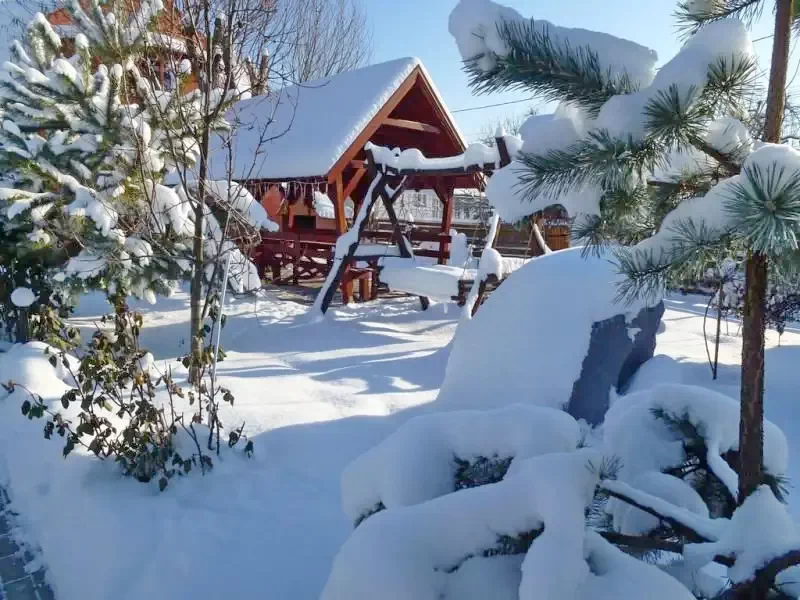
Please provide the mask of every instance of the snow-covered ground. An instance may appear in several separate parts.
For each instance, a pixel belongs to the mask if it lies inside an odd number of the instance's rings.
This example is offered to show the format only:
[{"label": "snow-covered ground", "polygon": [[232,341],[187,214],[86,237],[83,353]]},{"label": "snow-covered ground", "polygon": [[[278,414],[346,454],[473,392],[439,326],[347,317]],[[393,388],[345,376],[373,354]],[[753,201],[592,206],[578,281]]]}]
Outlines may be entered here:
[{"label": "snow-covered ground", "polygon": [[[340,476],[345,466],[434,399],[444,376],[449,346],[460,313],[454,305],[435,305],[423,313],[416,298],[390,299],[331,310],[322,323],[308,323],[305,305],[279,300],[276,292],[266,291],[259,298],[232,300],[222,342],[229,354],[219,368],[221,383],[233,391],[237,402],[222,415],[225,425],[244,423],[256,446],[252,461],[236,453],[225,453],[210,475],[173,480],[166,492],[118,476],[112,467],[79,453],[62,460],[60,443],[41,439],[41,422],[30,422],[20,414],[18,398],[0,398],[0,483],[8,487],[13,507],[20,513],[17,533],[39,549],[58,600],[213,598],[223,595],[298,600],[319,598],[334,557],[352,528],[340,501]],[[636,385],[664,380],[696,383],[736,396],[738,392],[740,342],[733,321],[720,349],[720,379],[712,383],[701,332],[704,298],[681,296],[670,298],[656,353],[666,355],[649,363]],[[797,475],[800,431],[794,432],[792,417],[797,366],[800,362],[800,329],[789,329],[778,348],[776,333],[767,334],[767,415],[785,431],[791,447],[790,477]],[[175,358],[185,351],[189,298],[180,293],[153,306],[136,306],[147,315],[142,341],[160,363],[182,370]],[[98,296],[86,297],[74,321],[89,329],[106,308]],[[800,517],[800,495],[793,500],[792,513]],[[0,354],[0,377],[4,376],[4,362]]]}]

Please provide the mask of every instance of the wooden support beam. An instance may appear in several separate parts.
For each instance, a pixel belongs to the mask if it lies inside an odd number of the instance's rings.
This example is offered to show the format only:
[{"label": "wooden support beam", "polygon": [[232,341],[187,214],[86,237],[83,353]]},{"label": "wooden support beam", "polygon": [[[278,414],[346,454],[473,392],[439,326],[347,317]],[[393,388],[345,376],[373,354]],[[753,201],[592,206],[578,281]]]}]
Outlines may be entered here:
[{"label": "wooden support beam", "polygon": [[350,167],[357,169],[366,168],[367,166],[366,161],[364,160],[351,160],[349,164]]},{"label": "wooden support beam", "polygon": [[404,237],[395,211],[393,207],[393,203],[402,191],[403,183],[401,183],[390,198],[384,186],[378,192],[383,201],[386,210],[393,228],[395,242],[398,246],[401,257],[406,258],[411,258],[411,254],[408,248],[407,241]]},{"label": "wooden support beam", "polygon": [[343,187],[342,175],[340,172],[335,179],[335,197],[334,201],[335,215],[337,235],[341,235],[346,232],[347,226],[344,208],[344,201],[345,199]]},{"label": "wooden support beam", "polygon": [[[443,209],[441,227],[441,233],[449,235],[452,224],[454,205],[454,189],[439,182],[435,190],[443,204]],[[444,240],[440,240],[438,262],[440,264],[446,264],[449,254],[449,242]]]},{"label": "wooden support beam", "polygon": [[336,289],[342,279],[348,264],[352,261],[364,230],[369,222],[369,216],[381,192],[386,195],[385,187],[389,178],[383,173],[378,171],[374,165],[374,161],[370,160],[370,175],[378,180],[370,193],[364,200],[368,205],[362,208],[365,212],[365,218],[358,223],[358,235],[354,243],[349,246],[345,255],[338,260],[334,260],[332,269],[328,276],[331,281],[326,280],[326,287],[323,288],[325,292],[320,304],[320,309],[323,314],[327,311]]},{"label": "wooden support beam", "polygon": [[404,119],[392,118],[387,118],[383,120],[383,125],[415,131],[427,133],[438,134],[442,133],[438,127],[417,121]]},{"label": "wooden support beam", "polygon": [[[335,188],[334,207],[337,235],[342,236],[347,230],[344,202],[344,194],[342,173],[340,171],[336,176],[334,184]],[[352,281],[347,281],[347,278],[343,278],[341,286],[344,305],[353,301],[353,295],[354,287]]]},{"label": "wooden support beam", "polygon": [[343,196],[345,200],[351,195],[362,179],[367,172],[366,167],[360,167],[354,174],[343,190]]}]

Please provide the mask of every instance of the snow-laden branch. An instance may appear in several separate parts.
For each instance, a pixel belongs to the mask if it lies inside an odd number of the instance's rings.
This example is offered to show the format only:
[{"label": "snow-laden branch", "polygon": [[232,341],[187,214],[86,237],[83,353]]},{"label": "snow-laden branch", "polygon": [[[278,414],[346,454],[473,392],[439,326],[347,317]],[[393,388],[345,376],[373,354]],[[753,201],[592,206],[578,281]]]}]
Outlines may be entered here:
[{"label": "snow-laden branch", "polygon": [[720,522],[704,518],[653,495],[635,489],[631,486],[623,482],[614,480],[604,480],[600,483],[600,487],[613,497],[628,503],[668,523],[677,529],[691,533],[699,540],[714,541],[718,540],[724,532],[724,525]]}]

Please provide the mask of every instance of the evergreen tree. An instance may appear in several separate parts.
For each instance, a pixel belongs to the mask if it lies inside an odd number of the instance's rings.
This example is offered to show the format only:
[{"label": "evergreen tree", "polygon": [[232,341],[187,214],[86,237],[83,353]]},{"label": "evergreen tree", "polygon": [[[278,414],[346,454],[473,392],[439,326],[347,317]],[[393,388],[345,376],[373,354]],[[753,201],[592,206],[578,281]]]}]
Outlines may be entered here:
[{"label": "evergreen tree", "polygon": [[800,206],[800,153],[780,143],[790,30],[798,15],[791,0],[776,0],[774,46],[761,141],[751,140],[744,123],[757,99],[755,61],[744,27],[770,4],[765,0],[690,0],[679,5],[677,15],[687,31],[687,42],[676,57],[661,68],[655,78],[640,76],[647,59],[644,49],[626,41],[522,18],[514,11],[495,4],[463,1],[450,20],[473,88],[481,93],[522,88],[544,99],[562,101],[561,112],[573,111],[573,139],[559,145],[528,138],[516,162],[496,173],[487,191],[490,201],[531,201],[530,212],[552,204],[564,204],[575,219],[574,234],[590,246],[613,241],[637,245],[618,251],[619,265],[630,280],[621,295],[659,294],[670,279],[703,266],[706,258],[739,249],[745,254],[746,270],[741,402],[740,503],[763,482],[762,444],[765,309],[769,268],[780,278],[791,274],[796,252]]},{"label": "evergreen tree", "polygon": [[[4,266],[0,274],[0,303],[9,307],[9,294],[18,286],[32,287],[40,305],[50,305],[54,287],[73,293],[89,287],[102,289],[111,295],[135,295],[153,301],[156,294],[169,293],[170,281],[187,275],[191,268],[193,227],[190,196],[183,187],[177,191],[163,185],[163,177],[174,168],[190,169],[199,155],[194,131],[202,125],[212,131],[226,127],[220,109],[232,100],[230,95],[198,90],[184,95],[180,86],[162,91],[141,68],[149,64],[153,28],[163,6],[160,0],[143,1],[133,13],[123,3],[92,1],[88,3],[70,2],[67,7],[79,33],[67,46],[42,14],[38,14],[29,27],[24,43],[15,42],[0,83],[3,127],[0,133],[0,172],[5,173],[5,186],[0,191],[0,252]],[[206,117],[208,106],[217,111],[215,120]],[[74,44],[74,55],[66,56]]]}]

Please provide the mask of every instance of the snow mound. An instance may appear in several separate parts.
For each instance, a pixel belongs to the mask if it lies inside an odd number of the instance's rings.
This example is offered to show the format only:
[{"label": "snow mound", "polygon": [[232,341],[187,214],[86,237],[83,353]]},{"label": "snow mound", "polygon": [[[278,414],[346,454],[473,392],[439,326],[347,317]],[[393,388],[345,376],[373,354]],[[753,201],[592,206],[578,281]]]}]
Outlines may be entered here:
[{"label": "snow mound", "polygon": [[413,505],[450,493],[454,490],[454,477],[457,465],[454,459],[473,460],[481,457],[490,458],[513,459],[509,473],[513,471],[518,460],[553,452],[567,452],[576,448],[580,434],[577,422],[564,412],[540,407],[517,405],[493,411],[459,411],[421,416],[410,420],[382,442],[349,464],[342,476],[342,503],[345,513],[354,522],[380,504],[388,508]]},{"label": "snow mound", "polygon": [[533,259],[511,274],[481,307],[474,319],[461,323],[455,337],[437,404],[442,408],[495,408],[519,402],[561,408],[568,402],[589,347],[593,324],[623,313],[629,320],[636,316],[643,306],[639,304],[623,305],[615,303],[620,276],[606,255],[581,257],[581,248],[572,248]]},{"label": "snow mound", "polygon": [[[40,395],[45,398],[59,397],[69,388],[65,382],[70,380],[70,376],[58,357],[55,368],[50,362],[44,352],[49,347],[41,342],[30,342],[26,344],[17,344],[13,346],[5,353],[0,353],[0,383],[5,384],[12,382]],[[77,359],[72,358],[72,367],[77,368]],[[5,391],[0,387],[0,398],[5,395]]]},{"label": "snow mound", "polygon": [[31,289],[26,287],[17,287],[11,294],[10,299],[14,306],[21,308],[26,308],[33,304],[37,299],[35,295]]}]

